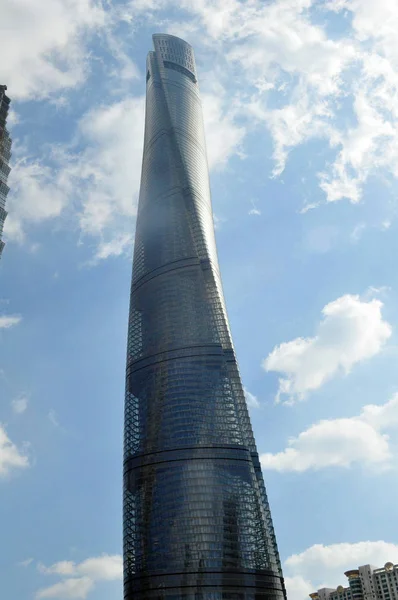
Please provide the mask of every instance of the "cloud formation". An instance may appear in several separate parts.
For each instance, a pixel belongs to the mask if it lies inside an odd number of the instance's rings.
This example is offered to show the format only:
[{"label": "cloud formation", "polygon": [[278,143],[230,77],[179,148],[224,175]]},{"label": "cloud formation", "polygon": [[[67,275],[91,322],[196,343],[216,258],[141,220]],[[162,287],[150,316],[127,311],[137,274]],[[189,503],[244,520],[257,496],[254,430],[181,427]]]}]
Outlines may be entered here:
[{"label": "cloud formation", "polygon": [[74,578],[66,579],[51,586],[42,589],[37,592],[36,597],[37,599],[46,598],[71,599],[84,600],[87,596],[89,592],[93,589],[94,583],[89,577],[82,577],[78,578]]},{"label": "cloud formation", "polygon": [[64,215],[65,223],[76,222],[82,236],[92,236],[98,243],[96,258],[101,259],[121,254],[132,244],[132,218],[135,213],[139,184],[142,155],[144,98],[130,98],[94,108],[86,113],[79,122],[77,142],[83,149],[60,147],[50,148],[48,158],[50,165],[26,158],[18,161],[11,172],[10,178],[13,200],[10,204],[5,229],[8,238],[23,242],[28,226]]},{"label": "cloud formation", "polygon": [[381,311],[384,303],[376,299],[362,301],[358,295],[344,295],[329,303],[322,310],[323,318],[317,328],[316,335],[308,338],[298,338],[275,347],[264,361],[263,366],[267,372],[274,371],[284,374],[279,381],[279,388],[276,400],[286,397],[285,403],[291,403],[304,399],[308,392],[318,389],[326,382],[339,373],[348,374],[355,365],[378,354],[391,335],[391,325],[383,319]]},{"label": "cloud formation", "polygon": [[20,323],[22,319],[23,318],[19,315],[0,315],[0,329],[7,329],[16,325]]},{"label": "cloud formation", "polygon": [[67,177],[64,171],[43,163],[34,158],[24,157],[16,161],[9,177],[9,184],[12,190],[8,206],[9,214],[5,223],[5,231],[8,239],[15,240],[20,242],[24,241],[24,223],[37,224],[58,217],[62,212],[68,203],[73,187],[71,179]]},{"label": "cloud formation", "polygon": [[210,170],[214,169],[219,170],[223,168],[234,154],[240,154],[242,142],[247,130],[241,125],[237,125],[235,120],[238,106],[234,106],[234,102],[228,96],[224,88],[219,85],[214,92],[201,94],[203,110],[208,162]]},{"label": "cloud formation", "polygon": [[36,599],[47,598],[72,599],[84,600],[97,582],[120,580],[122,577],[122,557],[119,555],[110,555],[104,554],[100,556],[88,558],[80,563],[75,563],[71,561],[61,561],[54,564],[49,567],[39,564],[38,568],[41,573],[45,575],[58,575],[62,577],[62,580],[48,587],[43,588],[37,591],[36,595]]},{"label": "cloud formation", "polygon": [[364,541],[353,543],[340,543],[328,545],[316,544],[299,553],[289,556],[284,563],[284,569],[289,600],[302,600],[310,593],[322,587],[336,588],[339,584],[347,586],[347,580],[344,575],[344,571],[366,564],[372,564],[378,567],[383,566],[387,561],[398,562],[398,544],[379,540],[377,541]]},{"label": "cloud formation", "polygon": [[398,394],[395,394],[389,401],[381,405],[365,405],[358,416],[320,421],[290,440],[287,448],[280,453],[263,453],[260,458],[263,468],[284,472],[288,471],[301,472],[312,469],[314,470],[329,467],[349,467],[358,464],[368,468],[373,466],[388,467],[394,457],[387,431],[398,428]]},{"label": "cloud formation", "polygon": [[0,424],[0,478],[6,476],[15,469],[25,468],[29,466],[29,461],[27,456],[10,440],[4,427]]},{"label": "cloud formation", "polygon": [[285,584],[289,600],[302,600],[306,599],[311,591],[313,591],[313,585],[310,580],[304,578],[300,575],[295,575],[290,577],[285,575]]},{"label": "cloud formation", "polygon": [[8,51],[8,61],[2,61],[0,68],[0,79],[8,84],[14,99],[42,98],[58,91],[74,87],[82,83],[86,77],[87,61],[87,43],[91,34],[102,29],[105,24],[105,13],[101,3],[96,0],[42,0],[38,3],[31,0],[3,0],[2,5],[1,34],[4,45]]},{"label": "cloud formation", "polygon": [[25,568],[29,566],[33,561],[34,560],[31,556],[30,558],[23,560],[18,563],[17,562],[18,566],[25,567]]},{"label": "cloud formation", "polygon": [[244,392],[247,405],[250,408],[259,408],[260,404],[257,397],[244,387]]},{"label": "cloud formation", "polygon": [[[354,203],[359,202],[368,177],[374,173],[398,177],[398,112],[395,100],[398,90],[398,55],[393,34],[394,24],[398,24],[398,8],[396,4],[383,0],[377,6],[370,0],[359,2],[355,0],[276,0],[266,3],[258,0],[248,3],[231,0],[203,0],[199,2],[184,0],[179,5],[186,17],[169,26],[170,33],[180,32],[190,38],[199,51],[205,37],[206,50],[211,48],[224,68],[225,78],[233,79],[243,98],[241,108],[244,118],[251,117],[250,128],[262,126],[270,133],[274,144],[274,177],[283,172],[291,150],[314,139],[323,139],[332,154],[318,174],[319,184],[329,202],[345,198]],[[331,35],[314,15],[322,15],[324,22],[328,22],[327,13],[335,13],[342,23],[341,34]],[[144,3],[149,15],[168,8],[172,0]],[[353,112],[351,118],[341,119],[343,103]]]},{"label": "cloud formation", "polygon": [[[398,59],[394,38],[385,23],[398,23],[398,8],[386,0],[377,5],[377,13],[369,0],[364,3],[349,0],[321,2],[314,0],[276,0],[265,3],[260,0],[245,3],[234,0],[204,0],[196,2],[184,0],[178,5],[182,19],[174,23],[168,20],[170,32],[185,36],[194,44],[200,67],[209,163],[212,169],[223,168],[233,155],[244,156],[245,136],[252,131],[268,133],[273,140],[274,177],[282,173],[292,150],[314,139],[322,139],[330,151],[314,177],[330,202],[346,198],[355,203],[360,201],[366,181],[373,174],[398,178],[398,110],[394,99],[398,93]],[[93,262],[122,254],[131,247],[131,234],[140,173],[143,113],[143,98],[124,94],[121,99],[108,98],[103,105],[89,108],[80,122],[75,137],[78,145],[54,146],[39,160],[27,153],[19,156],[11,176],[10,215],[6,222],[6,236],[22,241],[27,226],[56,218],[70,211],[83,236],[94,237],[97,245]],[[61,108],[68,104],[66,92],[83,83],[89,76],[96,52],[86,52],[93,34],[98,34],[108,54],[109,64],[103,68],[118,83],[136,78],[139,73],[125,50],[126,41],[117,29],[140,15],[155,21],[172,5],[171,0],[145,0],[114,7],[95,0],[46,0],[41,3],[6,0],[2,22],[11,59],[0,68],[3,80],[8,82],[14,99],[47,98]],[[331,36],[324,25],[313,17],[320,12],[325,16],[335,12],[345,25],[340,36]],[[341,118],[343,104],[349,117]],[[346,12],[353,21],[343,18]]]},{"label": "cloud formation", "polygon": [[[56,146],[47,148],[47,157],[42,161],[25,156],[17,161],[10,175],[9,182],[12,192],[12,200],[9,204],[9,214],[5,224],[5,231],[8,239],[23,242],[26,236],[26,230],[36,224],[63,216],[65,224],[77,226],[82,237],[96,244],[93,263],[131,251],[135,217],[140,183],[144,126],[144,97],[129,96],[119,101],[98,106],[87,111],[79,122],[77,136],[73,146]],[[232,112],[225,97],[225,92],[218,87],[219,94],[210,93],[204,95],[204,109],[206,116],[207,143],[210,168],[219,169],[224,167],[231,155],[238,152],[245,129],[235,126]]]},{"label": "cloud formation", "polygon": [[16,414],[21,414],[25,412],[27,408],[28,404],[28,400],[29,401],[27,396],[23,394],[12,400],[11,404],[13,409]]}]

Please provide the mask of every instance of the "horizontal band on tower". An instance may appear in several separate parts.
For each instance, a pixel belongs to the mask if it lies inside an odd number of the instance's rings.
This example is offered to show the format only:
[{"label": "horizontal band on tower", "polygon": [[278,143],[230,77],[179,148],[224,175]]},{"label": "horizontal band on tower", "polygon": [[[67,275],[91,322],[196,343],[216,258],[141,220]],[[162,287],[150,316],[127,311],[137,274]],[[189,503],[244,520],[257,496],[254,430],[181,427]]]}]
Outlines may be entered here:
[{"label": "horizontal band on tower", "polygon": [[160,266],[146,273],[138,280],[133,283],[132,288],[132,292],[134,292],[141,286],[156,277],[169,272],[186,267],[199,266],[201,261],[195,256],[177,260]]},{"label": "horizontal band on tower", "polygon": [[126,374],[129,375],[136,371],[158,363],[166,361],[186,358],[214,356],[225,357],[227,360],[232,358],[233,349],[223,349],[220,344],[214,343],[215,344],[197,345],[192,345],[185,347],[176,348],[134,360],[128,363]]},{"label": "horizontal band on tower", "polygon": [[[216,587],[221,587],[225,591],[225,587],[238,588],[242,591],[246,588],[253,588],[279,592],[283,593],[283,580],[271,571],[229,571],[215,572],[207,570],[203,571],[177,573],[157,574],[153,572],[150,574],[140,574],[130,577],[125,580],[125,590],[134,593],[155,590],[159,593],[161,589],[176,588],[193,588],[198,592],[201,588]],[[279,597],[283,598],[283,594]]]},{"label": "horizontal band on tower", "polygon": [[247,461],[251,461],[251,456],[249,451],[246,447],[230,446],[213,446],[205,447],[197,446],[195,447],[174,449],[156,452],[129,457],[124,463],[124,467],[125,473],[133,469],[159,463],[180,460],[220,459]]}]

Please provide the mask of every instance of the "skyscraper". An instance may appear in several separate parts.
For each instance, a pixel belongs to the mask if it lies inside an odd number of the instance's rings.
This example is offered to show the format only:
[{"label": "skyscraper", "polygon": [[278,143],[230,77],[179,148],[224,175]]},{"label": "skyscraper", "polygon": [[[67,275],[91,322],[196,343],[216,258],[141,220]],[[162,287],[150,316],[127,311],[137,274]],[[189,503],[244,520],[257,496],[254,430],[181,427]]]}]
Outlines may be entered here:
[{"label": "skyscraper", "polygon": [[126,383],[124,463],[124,554],[125,598],[129,600],[249,600],[273,600],[286,598],[277,546],[259,461],[231,338],[223,296],[215,242],[201,105],[193,49],[184,41],[171,35],[155,34],[153,38],[155,50],[148,54],[146,76],[147,87],[145,129],[141,185],[137,219],[129,319]]},{"label": "skyscraper", "polygon": [[6,122],[10,101],[9,97],[4,93],[7,89],[7,85],[0,85],[0,259],[5,244],[2,240],[2,236],[4,223],[7,213],[5,209],[6,199],[9,189],[7,185],[7,180],[10,169],[8,163],[11,156],[11,140],[8,132],[6,128]]}]

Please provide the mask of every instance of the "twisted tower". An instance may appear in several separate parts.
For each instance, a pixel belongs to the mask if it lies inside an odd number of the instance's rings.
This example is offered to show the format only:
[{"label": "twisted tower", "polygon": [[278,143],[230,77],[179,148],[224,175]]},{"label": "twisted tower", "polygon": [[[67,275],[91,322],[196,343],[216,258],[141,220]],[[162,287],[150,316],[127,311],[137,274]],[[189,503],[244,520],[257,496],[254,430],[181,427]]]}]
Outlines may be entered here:
[{"label": "twisted tower", "polygon": [[11,169],[8,164],[11,156],[11,139],[8,131],[6,127],[6,121],[10,103],[10,98],[6,95],[7,85],[0,85],[0,259],[5,244],[2,240],[3,226],[7,215],[6,208],[6,199],[10,188],[7,185],[7,179]]},{"label": "twisted tower", "polygon": [[256,448],[227,320],[215,243],[202,115],[193,50],[185,41],[170,35],[156,34],[153,38],[155,51],[148,54],[145,132],[141,185],[136,231],[129,319],[126,382],[124,460],[124,568],[126,600],[275,600],[285,598],[283,579],[270,512]]}]

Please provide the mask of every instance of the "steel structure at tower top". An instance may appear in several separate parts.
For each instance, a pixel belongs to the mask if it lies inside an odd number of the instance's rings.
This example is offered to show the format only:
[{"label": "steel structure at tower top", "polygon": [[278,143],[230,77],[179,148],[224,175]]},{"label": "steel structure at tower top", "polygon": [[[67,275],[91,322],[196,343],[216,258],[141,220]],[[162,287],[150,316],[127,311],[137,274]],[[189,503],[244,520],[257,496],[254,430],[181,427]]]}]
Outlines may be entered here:
[{"label": "steel structure at tower top", "polygon": [[269,506],[229,328],[224,301],[215,241],[202,113],[193,49],[184,41],[171,35],[157,34],[153,36],[154,49],[147,57],[145,135],[131,287],[126,378],[124,456],[124,587],[126,600],[284,600],[286,594]]}]

